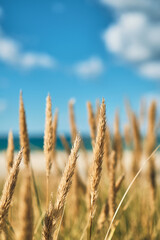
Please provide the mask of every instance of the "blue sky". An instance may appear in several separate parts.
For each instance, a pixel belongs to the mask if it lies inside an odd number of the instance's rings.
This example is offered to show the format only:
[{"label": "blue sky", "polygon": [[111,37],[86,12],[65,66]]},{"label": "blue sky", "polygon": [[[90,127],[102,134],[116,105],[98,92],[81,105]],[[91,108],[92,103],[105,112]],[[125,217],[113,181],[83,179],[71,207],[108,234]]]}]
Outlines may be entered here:
[{"label": "blue sky", "polygon": [[[69,132],[68,111],[68,101],[72,98],[76,99],[75,107],[78,129],[83,133],[88,133],[88,126],[86,105],[86,101],[89,100],[95,105],[96,99],[100,99],[105,98],[107,106],[107,116],[109,124],[112,126],[115,108],[119,108],[122,124],[126,121],[124,106],[124,98],[129,97],[133,108],[138,112],[140,99],[144,97],[148,99],[155,97],[159,102],[160,92],[160,63],[159,58],[160,47],[156,41],[158,35],[154,35],[154,31],[158,34],[160,34],[159,20],[152,21],[153,16],[146,11],[147,7],[143,2],[139,5],[136,0],[134,6],[128,4],[128,0],[120,0],[116,6],[109,0],[78,0],[56,1],[43,0],[35,1],[17,0],[13,1],[5,0],[0,1],[0,134],[6,133],[11,129],[18,134],[18,119],[19,93],[22,89],[26,111],[28,127],[30,134],[42,133],[44,128],[45,108],[45,99],[48,93],[51,95],[53,104],[53,113],[56,107],[59,109],[59,125],[58,129],[59,133],[65,132]],[[129,31],[126,22],[130,25],[133,32]],[[148,35],[152,31],[153,38],[150,40]],[[146,34],[141,31],[138,26],[145,30]],[[155,13],[157,9],[150,9]]]}]

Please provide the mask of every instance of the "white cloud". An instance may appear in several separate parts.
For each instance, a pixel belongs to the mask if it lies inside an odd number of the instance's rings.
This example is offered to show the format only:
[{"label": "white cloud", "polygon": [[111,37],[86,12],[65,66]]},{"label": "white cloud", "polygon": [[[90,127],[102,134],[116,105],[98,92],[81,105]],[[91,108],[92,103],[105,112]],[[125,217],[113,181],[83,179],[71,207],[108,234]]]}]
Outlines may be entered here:
[{"label": "white cloud", "polygon": [[21,61],[22,66],[27,67],[25,68],[38,67],[38,66],[41,67],[52,68],[55,64],[55,60],[53,60],[53,58],[46,54],[40,54],[34,53],[30,52],[32,53],[27,53],[22,56]]},{"label": "white cloud", "polygon": [[21,48],[20,44],[12,39],[5,37],[2,34],[0,37],[0,60],[6,63],[11,64],[16,66],[20,66],[24,68],[32,68],[36,67],[51,68],[55,66],[55,62],[54,58],[47,54],[42,53],[28,52],[23,52],[22,48]]},{"label": "white cloud", "polygon": [[160,79],[160,61],[158,62],[148,62],[145,64],[141,65],[140,70],[139,68],[140,73],[141,73],[146,76],[151,78]]},{"label": "white cloud", "polygon": [[160,53],[160,46],[157,40],[160,39],[160,23],[156,26],[148,21],[144,13],[131,12],[133,13],[123,13],[120,18],[118,22],[105,31],[103,35],[103,39],[106,45],[109,49],[115,53],[120,54],[124,59],[135,62],[149,59]]},{"label": "white cloud", "polygon": [[7,103],[6,100],[2,99],[0,99],[0,113],[5,111],[7,107]]},{"label": "white cloud", "polygon": [[102,73],[104,70],[104,65],[101,59],[97,57],[92,57],[84,61],[77,63],[74,67],[74,73],[79,76],[83,78],[95,78],[102,74]]},{"label": "white cloud", "polygon": [[119,11],[130,11],[134,10],[146,12],[150,14],[159,15],[160,0],[133,0],[135,1],[127,0],[100,0],[101,3],[105,5],[109,5]]},{"label": "white cloud", "polygon": [[[129,62],[134,65],[137,70],[141,69],[140,72],[145,75],[151,78],[156,79],[160,79],[159,74],[158,68],[160,60],[160,45],[159,41],[160,37],[160,11],[159,13],[160,5],[160,0],[136,0],[132,1],[128,0],[117,0],[113,1],[109,0],[101,0],[102,3],[107,4],[113,7],[119,16],[116,22],[106,29],[102,35],[106,48],[118,56]],[[144,66],[149,66],[149,70]]]},{"label": "white cloud", "polygon": [[[0,25],[0,61],[4,62],[11,65],[17,66],[22,68],[27,69],[38,67],[45,68],[54,68],[56,64],[56,62],[54,58],[48,54],[39,52],[27,51],[23,51],[21,44],[12,38],[7,37],[4,32]],[[4,16],[3,15],[3,10],[1,6],[0,7],[0,17]]]},{"label": "white cloud", "polygon": [[[20,67],[25,69],[29,69],[37,67],[46,68],[54,68],[56,64],[56,62],[54,58],[48,54],[44,53],[37,52],[33,52],[23,51],[23,49],[19,42],[18,42],[11,38],[5,36],[5,35],[0,25],[0,61],[4,62],[7,64],[8,64]],[[3,15],[3,10],[1,6],[0,7],[0,17],[4,16]]]},{"label": "white cloud", "polygon": [[[24,69],[29,69],[38,67],[43,68],[53,68],[56,66],[56,62],[54,58],[48,54],[46,53],[37,52],[31,51],[23,51],[21,44],[12,38],[7,37],[4,32],[0,25],[0,61],[1,61],[14,66],[20,67]],[[0,7],[0,17],[4,16],[3,15],[3,10],[1,6]]]},{"label": "white cloud", "polygon": [[1,35],[0,40],[0,60],[11,63],[17,62],[17,60],[19,57],[19,53],[20,51],[19,46],[15,41],[8,38],[2,37]]},{"label": "white cloud", "polygon": [[[56,60],[50,55],[46,53],[37,52],[31,51],[24,51],[23,48],[19,42],[5,35],[5,30],[4,32],[1,26],[0,27],[0,61],[13,66],[21,68],[26,70],[34,68],[55,68],[57,64]],[[3,17],[4,13],[3,9],[0,5],[0,18]]]}]

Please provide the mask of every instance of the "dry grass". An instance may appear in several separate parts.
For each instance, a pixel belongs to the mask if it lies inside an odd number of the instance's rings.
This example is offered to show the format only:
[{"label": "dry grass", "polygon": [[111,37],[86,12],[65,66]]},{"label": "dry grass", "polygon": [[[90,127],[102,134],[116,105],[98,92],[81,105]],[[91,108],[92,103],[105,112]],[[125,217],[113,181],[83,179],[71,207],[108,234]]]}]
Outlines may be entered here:
[{"label": "dry grass", "polygon": [[30,160],[30,152],[29,141],[27,127],[25,111],[22,95],[22,92],[20,92],[20,99],[19,116],[19,124],[20,134],[19,132],[20,140],[20,146],[23,147],[23,156],[25,165],[27,165],[28,167]]},{"label": "dry grass", "polygon": [[110,156],[110,165],[109,182],[109,195],[108,199],[109,209],[109,215],[110,221],[111,221],[114,215],[115,211],[115,198],[116,194],[115,185],[115,172],[116,164],[115,157],[115,153],[113,150]]},{"label": "dry grass", "polygon": [[44,142],[44,151],[46,163],[46,208],[48,207],[49,201],[49,178],[52,165],[53,149],[53,136],[52,119],[52,107],[51,98],[49,94],[46,99],[46,114],[45,125]]},{"label": "dry grass", "polygon": [[14,158],[14,145],[13,134],[11,130],[8,135],[8,145],[6,154],[7,168],[8,174],[9,174],[11,167],[12,169]]},{"label": "dry grass", "polygon": [[[65,167],[61,167],[57,164],[59,159],[63,160],[57,152],[56,146],[58,121],[59,121],[57,110],[52,118],[52,107],[51,98],[48,94],[46,101],[46,114],[44,138],[44,161],[46,161],[46,171],[40,172],[33,171],[31,164],[31,158],[24,105],[21,92],[20,97],[19,121],[20,125],[20,146],[23,147],[23,158],[22,156],[22,150],[14,160],[14,141],[12,132],[9,132],[8,139],[8,145],[6,153],[7,176],[6,180],[1,178],[0,183],[0,188],[2,192],[0,200],[0,239],[6,240],[57,240],[88,239],[86,240],[109,239],[127,240],[136,239],[141,240],[160,239],[160,216],[159,209],[160,205],[159,170],[157,164],[160,154],[151,154],[157,145],[157,120],[156,115],[157,109],[155,101],[151,102],[148,112],[147,122],[148,122],[145,140],[143,144],[141,129],[142,124],[146,119],[146,110],[143,102],[141,105],[140,116],[134,114],[128,101],[126,105],[128,117],[123,137],[120,130],[120,115],[116,110],[113,134],[106,122],[106,108],[104,98],[101,104],[98,101],[95,113],[90,102],[87,103],[88,117],[91,138],[92,150],[86,151],[85,146],[77,132],[77,127],[75,119],[74,105],[73,101],[69,101],[69,114],[72,144],[72,150],[64,135],[61,136],[61,141],[67,154],[63,154],[67,159]],[[126,153],[122,138],[125,137],[126,144],[131,149]],[[19,166],[22,159],[24,164],[23,168],[17,181],[19,170]],[[60,169],[58,173],[51,167],[54,162],[56,167]],[[136,184],[137,177],[139,177],[138,183]],[[84,165],[84,169],[82,169],[82,161]],[[49,201],[50,191],[52,193]],[[77,167],[77,160],[80,161]],[[148,161],[147,169],[145,168]]]},{"label": "dry grass", "polygon": [[45,125],[44,142],[44,151],[46,162],[46,176],[49,177],[52,164],[53,145],[53,135],[52,118],[52,106],[51,99],[50,95],[48,95],[46,101],[46,116]]},{"label": "dry grass", "polygon": [[90,211],[89,218],[88,235],[88,239],[91,239],[92,229],[92,222],[95,214],[96,208],[96,202],[98,194],[98,189],[101,177],[102,168],[102,164],[104,149],[104,144],[106,125],[106,111],[104,99],[103,98],[100,110],[98,127],[97,130],[97,135],[94,148],[93,151],[93,161],[91,170],[90,183]]},{"label": "dry grass", "polygon": [[32,202],[32,198],[31,179],[31,175],[30,170],[28,167],[24,169],[24,177],[21,188],[20,196],[20,200],[19,217],[20,222],[19,229],[19,233],[18,240],[32,240],[33,238],[33,231],[34,221],[33,214],[34,216]]},{"label": "dry grass", "polygon": [[[52,198],[51,198],[49,207],[46,213],[44,221],[44,225],[42,235],[43,236],[42,239],[46,240],[50,240],[52,239],[60,220],[62,221],[65,204],[68,193],[72,183],[72,180],[76,164],[77,156],[78,151],[80,146],[80,139],[78,136],[75,140],[75,142],[73,148],[69,157],[68,162],[66,166],[61,180],[59,185],[55,205],[53,206]],[[53,238],[56,239],[57,237]]]},{"label": "dry grass", "polygon": [[22,159],[22,152],[21,150],[9,174],[4,186],[2,194],[0,201],[0,229],[1,231],[4,223],[5,225],[5,218],[7,217],[9,208],[11,203],[12,198],[15,188],[17,180],[17,178],[19,171],[19,166]]},{"label": "dry grass", "polygon": [[90,102],[87,102],[88,118],[90,129],[90,134],[92,142],[92,148],[94,148],[96,137],[96,123],[95,114],[94,114],[92,106]]}]

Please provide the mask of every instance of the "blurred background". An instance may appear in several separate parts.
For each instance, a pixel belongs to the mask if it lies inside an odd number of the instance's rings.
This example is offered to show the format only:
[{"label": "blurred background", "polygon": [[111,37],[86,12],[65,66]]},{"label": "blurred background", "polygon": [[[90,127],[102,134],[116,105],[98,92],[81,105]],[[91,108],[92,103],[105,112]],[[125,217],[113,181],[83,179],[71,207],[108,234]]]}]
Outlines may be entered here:
[{"label": "blurred background", "polygon": [[[145,98],[146,110],[149,102],[153,99],[156,99],[158,112],[160,101],[160,0],[68,0],[64,1],[44,0],[35,1],[17,0],[13,1],[3,0],[0,3],[0,135],[3,139],[11,128],[15,136],[18,135],[19,129],[18,113],[19,105],[19,94],[21,89],[23,92],[23,97],[26,111],[28,128],[30,136],[43,136],[44,129],[46,96],[50,93],[53,105],[53,112],[57,107],[59,110],[59,117],[58,134],[62,133],[69,134],[68,103],[69,99],[74,99],[75,103],[76,122],[79,130],[82,135],[88,135],[89,131],[87,115],[86,101],[90,100],[95,107],[97,98],[101,101],[103,96],[106,101],[108,123],[112,129],[115,110],[119,109],[122,130],[127,118],[126,116],[124,103],[125,99],[129,99],[131,106],[138,115],[140,108],[140,101]],[[160,118],[159,113],[156,118]]]}]

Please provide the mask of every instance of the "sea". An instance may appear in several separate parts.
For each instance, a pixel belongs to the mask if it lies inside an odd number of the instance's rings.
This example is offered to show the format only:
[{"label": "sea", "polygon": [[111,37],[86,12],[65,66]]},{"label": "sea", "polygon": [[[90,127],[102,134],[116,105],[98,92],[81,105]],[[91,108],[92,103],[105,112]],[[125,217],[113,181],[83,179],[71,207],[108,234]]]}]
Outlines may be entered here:
[{"label": "sea", "polygon": [[[39,150],[43,150],[44,141],[44,137],[42,136],[32,136],[29,138],[30,148],[33,151]],[[8,137],[6,136],[0,136],[0,151],[5,151],[7,148],[8,141]],[[91,145],[90,138],[89,136],[83,136],[83,140],[85,147],[87,150],[91,150],[92,149]],[[16,136],[14,138],[14,146],[16,151],[18,151],[20,148],[20,143],[19,138],[20,137]],[[56,149],[62,151],[64,150],[63,146],[61,142],[60,137],[57,137],[56,145]],[[70,148],[71,146],[71,137],[69,136],[65,136],[66,139],[69,144]]]},{"label": "sea", "polygon": [[[42,135],[40,136],[30,136],[29,143],[30,141],[30,148],[32,151],[43,150],[44,138]],[[5,151],[7,149],[7,145],[8,141],[7,136],[0,136],[0,151]],[[92,149],[90,138],[89,136],[84,136],[82,137],[84,145],[87,151]],[[56,148],[57,150],[62,151],[64,150],[63,146],[59,137],[57,137]],[[14,146],[16,151],[18,151],[20,148],[19,142],[19,138],[20,137],[16,136],[14,138]],[[71,148],[71,138],[68,134],[67,136],[65,136],[67,141]],[[123,143],[124,150],[125,149],[129,148],[125,145],[124,139],[122,139]],[[157,138],[157,145],[160,144],[160,136],[158,137]],[[131,148],[132,148],[132,146],[128,147]]]}]

